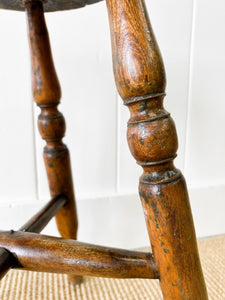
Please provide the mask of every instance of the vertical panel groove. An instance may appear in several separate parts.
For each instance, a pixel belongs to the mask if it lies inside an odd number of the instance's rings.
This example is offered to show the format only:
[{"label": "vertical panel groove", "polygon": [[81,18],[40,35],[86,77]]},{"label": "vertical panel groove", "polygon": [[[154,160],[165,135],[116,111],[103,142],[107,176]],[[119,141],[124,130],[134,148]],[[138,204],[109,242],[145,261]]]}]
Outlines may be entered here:
[{"label": "vertical panel groove", "polygon": [[184,173],[186,176],[187,162],[187,150],[190,131],[189,128],[189,124],[191,107],[192,81],[193,66],[194,48],[195,33],[196,15],[196,0],[192,0],[192,19],[190,43],[190,49],[189,68],[189,73],[188,86],[187,97],[186,116],[186,125],[185,136],[184,155]]},{"label": "vertical panel groove", "polygon": [[116,161],[115,175],[116,173],[115,184],[115,192],[118,193],[119,193],[120,181],[120,175],[119,177],[120,171],[119,173],[120,165],[120,130],[119,132],[120,126],[120,107],[119,103],[120,99],[119,95],[116,92],[116,121],[115,119],[116,127],[116,134],[115,145],[116,153],[115,157]]}]

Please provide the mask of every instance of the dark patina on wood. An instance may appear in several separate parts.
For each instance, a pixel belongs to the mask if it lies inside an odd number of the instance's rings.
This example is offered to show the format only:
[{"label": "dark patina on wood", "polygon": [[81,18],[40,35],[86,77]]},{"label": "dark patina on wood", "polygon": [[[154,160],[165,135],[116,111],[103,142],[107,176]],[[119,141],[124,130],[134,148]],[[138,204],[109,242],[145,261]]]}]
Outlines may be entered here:
[{"label": "dark patina on wood", "polygon": [[2,279],[11,268],[15,266],[18,262],[15,256],[11,252],[6,249],[2,248],[0,248],[0,279]]},{"label": "dark patina on wood", "polygon": [[[37,213],[28,221],[21,227],[19,231],[30,232],[40,233],[43,229],[61,208],[66,204],[67,198],[63,195],[59,195],[55,197],[50,201]],[[15,254],[3,248],[0,248],[0,279],[12,268],[19,264]],[[10,230],[10,234],[14,234],[14,230]]]},{"label": "dark patina on wood", "polygon": [[[27,14],[32,67],[32,84],[33,96],[35,101],[41,110],[38,120],[38,125],[39,131],[42,137],[46,142],[44,150],[44,158],[50,191],[52,197],[63,193],[67,198],[67,202],[56,215],[56,221],[58,229],[62,237],[70,239],[76,239],[78,225],[73,185],[69,151],[66,145],[62,142],[65,132],[65,121],[63,115],[58,111],[57,107],[60,101],[61,95],[61,91],[60,86],[55,69],[51,52],[50,43],[43,13],[43,6],[41,1],[33,1],[25,4]],[[81,278],[75,278],[74,282],[80,282]]]},{"label": "dark patina on wood", "polygon": [[[96,3],[101,1],[103,0],[44,0],[43,3],[44,11],[47,12],[52,12],[62,10],[67,10],[80,8],[90,4]],[[29,1],[24,0],[0,0],[0,9],[7,9],[11,10],[24,11],[26,6],[23,4]],[[30,2],[35,2],[31,0],[30,0]]]},{"label": "dark patina on wood", "polygon": [[114,74],[118,91],[130,111],[130,118],[128,122],[127,138],[130,150],[133,156],[142,167],[144,172],[140,179],[139,190],[154,257],[159,271],[161,288],[165,300],[180,300],[189,299],[208,300],[208,298],[198,253],[197,244],[190,206],[185,181],[180,171],[174,167],[173,161],[175,157],[178,146],[176,130],[173,120],[163,106],[163,99],[165,95],[166,77],[162,59],[148,16],[144,0],[106,0],[110,23],[113,57]]},{"label": "dark patina on wood", "polygon": [[[121,278],[159,278],[163,294],[165,300],[207,300],[208,298],[199,258],[195,233],[185,180],[173,163],[178,146],[176,130],[173,120],[163,106],[163,100],[165,95],[166,77],[162,59],[147,13],[144,0],[106,0],[109,14],[112,44],[114,72],[118,91],[130,111],[127,134],[128,142],[131,153],[143,169],[143,174],[140,178],[139,191],[153,252],[153,254],[96,246],[75,241],[78,227],[68,147],[62,141],[65,131],[65,122],[63,116],[57,109],[61,96],[61,92],[52,57],[49,39],[43,13],[43,2],[35,0],[24,3],[28,18],[29,37],[32,65],[32,83],[34,99],[41,111],[38,121],[39,132],[46,143],[44,150],[44,158],[52,200],[38,213],[23,226],[20,230],[39,232],[55,214],[58,228],[63,238],[50,237],[28,232],[0,232],[0,279],[12,267],[35,271],[68,273],[75,284],[81,281],[81,275],[86,275]],[[49,11],[81,7],[98,1],[71,0],[71,1],[49,0],[44,3],[44,10]],[[16,0],[0,0],[0,8],[24,10],[23,4]]]},{"label": "dark patina on wood", "polygon": [[40,233],[46,226],[49,222],[56,214],[66,203],[67,199],[65,196],[61,195],[55,197],[50,201],[36,214],[18,230],[23,231],[36,233]]},{"label": "dark patina on wood", "polygon": [[150,253],[110,248],[83,243],[72,240],[53,237],[31,233],[9,231],[11,232],[0,232],[0,246],[10,252],[15,253],[17,260],[15,267],[33,271],[61,273],[97,276],[117,278],[159,278],[159,276],[154,259]]}]

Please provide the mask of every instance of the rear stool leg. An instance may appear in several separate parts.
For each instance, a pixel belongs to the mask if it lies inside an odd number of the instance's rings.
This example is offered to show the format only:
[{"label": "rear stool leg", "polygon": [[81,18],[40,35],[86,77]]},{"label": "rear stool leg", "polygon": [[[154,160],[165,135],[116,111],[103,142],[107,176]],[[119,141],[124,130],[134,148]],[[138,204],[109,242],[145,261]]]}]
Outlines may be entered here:
[{"label": "rear stool leg", "polygon": [[[69,153],[68,149],[62,141],[65,131],[65,121],[63,115],[58,111],[57,107],[61,96],[61,92],[51,53],[50,44],[47,29],[44,18],[43,12],[42,1],[28,1],[25,5],[27,13],[28,19],[29,41],[30,45],[32,66],[32,87],[34,99],[41,110],[38,120],[38,125],[41,136],[46,141],[46,145],[44,149],[44,158],[48,179],[50,191],[51,195],[64,194],[68,199],[66,205],[57,213],[56,218],[57,226],[60,233],[63,238],[72,239],[76,239],[78,224],[73,187]],[[73,275],[69,277],[72,283],[80,283],[83,277]]]},{"label": "rear stool leg", "polygon": [[185,300],[207,300],[208,298],[198,252],[195,233],[185,180],[179,170],[174,167],[173,163],[178,146],[175,125],[169,114],[163,107],[163,101],[166,83],[164,67],[158,46],[154,36],[143,0],[106,0],[107,4],[110,24],[113,56],[114,72],[118,92],[128,107],[131,115],[128,125],[127,137],[130,150],[132,154],[144,171],[140,179],[139,190],[154,257],[158,267],[160,278],[160,283],[164,299],[169,300]]}]

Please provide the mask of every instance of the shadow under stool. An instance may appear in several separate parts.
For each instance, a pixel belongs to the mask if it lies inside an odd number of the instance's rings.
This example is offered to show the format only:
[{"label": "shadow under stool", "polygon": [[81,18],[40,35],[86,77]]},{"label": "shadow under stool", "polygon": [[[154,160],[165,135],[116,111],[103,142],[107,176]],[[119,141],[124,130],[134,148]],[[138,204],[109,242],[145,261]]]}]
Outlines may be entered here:
[{"label": "shadow under stool", "polygon": [[[72,284],[82,284],[82,276],[86,275],[119,278],[150,278],[159,280],[164,299],[170,300],[175,299],[204,300],[208,298],[198,252],[196,238],[185,180],[180,171],[176,169],[173,163],[178,147],[176,130],[173,120],[163,106],[163,100],[165,96],[166,77],[162,58],[148,16],[144,0],[106,0],[110,25],[114,73],[117,90],[130,112],[130,118],[128,122],[127,137],[130,150],[137,163],[144,169],[139,184],[139,192],[153,253],[110,248],[77,242],[77,216],[68,149],[62,141],[65,131],[65,123],[63,115],[57,109],[61,95],[60,86],[54,66],[47,29],[44,17],[44,12],[81,8],[88,4],[99,2],[99,0],[24,0],[0,0],[0,8],[25,11],[27,16],[32,68],[32,88],[34,100],[41,110],[38,120],[38,126],[41,136],[46,142],[44,149],[44,160],[52,199],[47,205],[17,231],[0,232],[0,278],[4,276],[10,268],[16,268],[33,271],[67,273]],[[62,239],[39,234],[54,216]]]}]

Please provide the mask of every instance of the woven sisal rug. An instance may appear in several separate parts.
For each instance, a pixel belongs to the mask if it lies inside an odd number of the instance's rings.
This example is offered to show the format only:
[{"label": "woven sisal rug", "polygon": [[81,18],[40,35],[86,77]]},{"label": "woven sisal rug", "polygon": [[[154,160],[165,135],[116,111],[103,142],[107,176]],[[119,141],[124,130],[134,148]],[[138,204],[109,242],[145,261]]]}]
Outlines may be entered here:
[{"label": "woven sisal rug", "polygon": [[[146,300],[161,300],[162,297],[158,282],[157,280],[135,279],[112,279],[94,278],[86,277],[82,285],[74,287],[69,284],[66,275],[59,275],[46,273],[42,273],[11,270],[0,283],[0,299],[3,300]],[[219,236],[198,241],[202,264],[208,290],[210,300],[225,300],[225,236]]]}]

